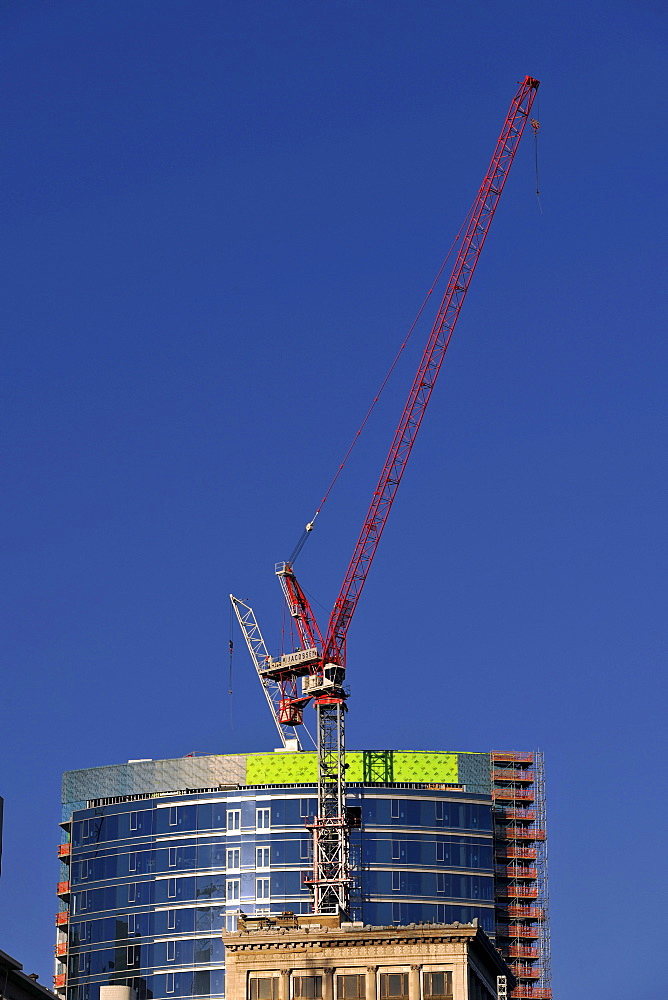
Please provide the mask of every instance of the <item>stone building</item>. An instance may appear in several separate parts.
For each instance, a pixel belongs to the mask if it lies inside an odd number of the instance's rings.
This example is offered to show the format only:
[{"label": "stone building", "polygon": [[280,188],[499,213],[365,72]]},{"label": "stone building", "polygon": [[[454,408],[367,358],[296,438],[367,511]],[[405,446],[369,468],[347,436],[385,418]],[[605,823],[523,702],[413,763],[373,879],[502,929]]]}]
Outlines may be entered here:
[{"label": "stone building", "polygon": [[285,915],[276,919],[249,918],[239,921],[239,930],[222,934],[226,950],[227,994],[229,1000],[407,1000],[496,1000],[514,985],[510,970],[483,930],[476,924],[424,924],[378,927],[355,922],[340,922],[337,917]]}]

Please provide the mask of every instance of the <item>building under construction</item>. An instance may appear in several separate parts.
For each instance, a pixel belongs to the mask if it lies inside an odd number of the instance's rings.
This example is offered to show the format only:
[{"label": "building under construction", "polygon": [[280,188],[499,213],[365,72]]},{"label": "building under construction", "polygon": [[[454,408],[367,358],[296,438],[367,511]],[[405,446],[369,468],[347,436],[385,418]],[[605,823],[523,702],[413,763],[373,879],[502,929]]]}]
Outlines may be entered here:
[{"label": "building under construction", "polygon": [[[276,752],[149,761],[67,772],[63,781],[63,835],[59,853],[62,868],[58,889],[56,990],[67,1000],[99,1000],[100,985],[129,985],[140,999],[225,997],[224,952],[220,930],[235,931],[239,916],[276,916],[286,911],[302,914],[311,910],[312,840],[309,828],[317,805],[317,761],[315,753]],[[545,808],[542,757],[538,753],[378,752],[349,752],[346,803],[350,823],[351,867],[355,873],[350,917],[372,926],[477,922],[496,943],[518,981],[509,995],[520,998],[550,998]]]}]

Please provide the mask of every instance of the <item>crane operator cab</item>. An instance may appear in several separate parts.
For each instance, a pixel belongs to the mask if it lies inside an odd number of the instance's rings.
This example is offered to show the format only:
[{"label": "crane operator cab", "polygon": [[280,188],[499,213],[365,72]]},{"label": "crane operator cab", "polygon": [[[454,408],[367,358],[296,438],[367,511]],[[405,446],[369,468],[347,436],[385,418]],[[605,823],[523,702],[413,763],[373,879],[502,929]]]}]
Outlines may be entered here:
[{"label": "crane operator cab", "polygon": [[326,663],[322,669],[322,674],[318,672],[306,675],[302,680],[302,694],[311,696],[316,694],[335,690],[341,688],[344,682],[345,676],[345,668],[337,664],[331,663]]}]

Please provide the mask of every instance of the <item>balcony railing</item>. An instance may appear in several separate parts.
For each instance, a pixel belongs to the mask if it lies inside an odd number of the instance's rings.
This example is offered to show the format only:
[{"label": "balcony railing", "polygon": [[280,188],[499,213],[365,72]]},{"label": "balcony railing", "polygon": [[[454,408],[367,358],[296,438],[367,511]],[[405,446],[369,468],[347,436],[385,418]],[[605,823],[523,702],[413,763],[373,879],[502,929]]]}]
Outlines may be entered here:
[{"label": "balcony railing", "polygon": [[497,861],[502,856],[511,859],[535,859],[537,856],[537,849],[534,847],[526,847],[513,844],[497,845]]},{"label": "balcony railing", "polygon": [[69,910],[65,910],[57,913],[56,916],[56,925],[60,926],[68,923],[69,917]]},{"label": "balcony railing", "polygon": [[514,781],[533,783],[535,777],[533,771],[519,770],[515,768],[508,768],[506,769],[493,769],[491,776],[493,781],[498,781],[507,782]]},{"label": "balcony railing", "polygon": [[66,983],[66,974],[62,973],[54,976],[53,978],[54,986],[55,988],[64,987]]},{"label": "balcony railing", "polygon": [[521,924],[501,924],[496,926],[496,933],[497,937],[512,938],[538,939],[539,935],[539,929],[535,925]]},{"label": "balcony railing", "polygon": [[67,956],[67,942],[59,942],[56,946],[56,956],[58,957]]},{"label": "balcony railing", "polygon": [[534,821],[536,817],[536,813],[534,809],[520,808],[505,806],[500,809],[496,809],[494,815],[497,817],[502,817],[506,819],[524,820],[529,821]]},{"label": "balcony railing", "polygon": [[544,915],[544,910],[540,907],[535,906],[511,904],[503,908],[507,916],[511,918],[521,918],[539,920],[543,919]]},{"label": "balcony railing", "polygon": [[62,881],[57,884],[57,895],[61,897],[69,896],[70,892],[70,881]]},{"label": "balcony railing", "polygon": [[504,878],[511,879],[521,878],[535,880],[539,874],[536,867],[525,867],[514,865],[495,865],[495,874]]},{"label": "balcony railing", "polygon": [[71,851],[71,843],[65,843],[58,846],[58,857],[62,859],[69,858]]},{"label": "balcony railing", "polygon": [[534,798],[534,793],[530,790],[513,788],[499,787],[492,788],[492,795],[494,800],[506,799],[507,800],[524,800],[533,802]]},{"label": "balcony railing", "polygon": [[541,969],[533,965],[518,963],[511,963],[510,966],[511,970],[516,978],[529,979],[537,979],[541,978],[542,973]]},{"label": "balcony railing", "polygon": [[495,751],[491,755],[492,762],[510,761],[520,763],[533,763],[534,759],[533,753],[519,753]]},{"label": "balcony railing", "polygon": [[512,1000],[552,1000],[552,991],[550,988],[538,987],[531,985],[521,984],[514,988],[511,993]]},{"label": "balcony railing", "polygon": [[508,826],[498,828],[494,831],[498,839],[520,839],[536,841],[545,840],[545,831],[532,827],[523,827]]},{"label": "balcony railing", "polygon": [[520,945],[511,945],[508,950],[509,956],[515,958],[539,958],[540,954],[539,949],[536,947]]}]

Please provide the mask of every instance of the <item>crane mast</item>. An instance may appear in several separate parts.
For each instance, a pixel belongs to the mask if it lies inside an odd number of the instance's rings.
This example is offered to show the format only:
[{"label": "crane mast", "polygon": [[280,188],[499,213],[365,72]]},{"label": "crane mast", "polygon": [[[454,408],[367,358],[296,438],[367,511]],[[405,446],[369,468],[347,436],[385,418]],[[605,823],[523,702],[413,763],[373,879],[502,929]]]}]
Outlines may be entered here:
[{"label": "crane mast", "polygon": [[[313,835],[313,870],[309,880],[313,894],[313,910],[318,913],[349,913],[353,879],[350,866],[350,835],[346,809],[345,717],[347,693],[344,689],[347,633],[431,395],[536,95],[539,82],[527,75],[513,98],[486,174],[470,212],[468,226],[460,241],[456,260],[364,522],[333,609],[324,639],[290,563],[280,563],[275,567],[302,643],[301,662],[292,668],[283,696],[280,718],[292,726],[302,722],[303,706],[312,698],[316,709],[318,765],[318,813],[309,824]],[[279,664],[262,673],[276,677],[287,676]],[[302,681],[301,695],[290,697],[299,676]]]}]

